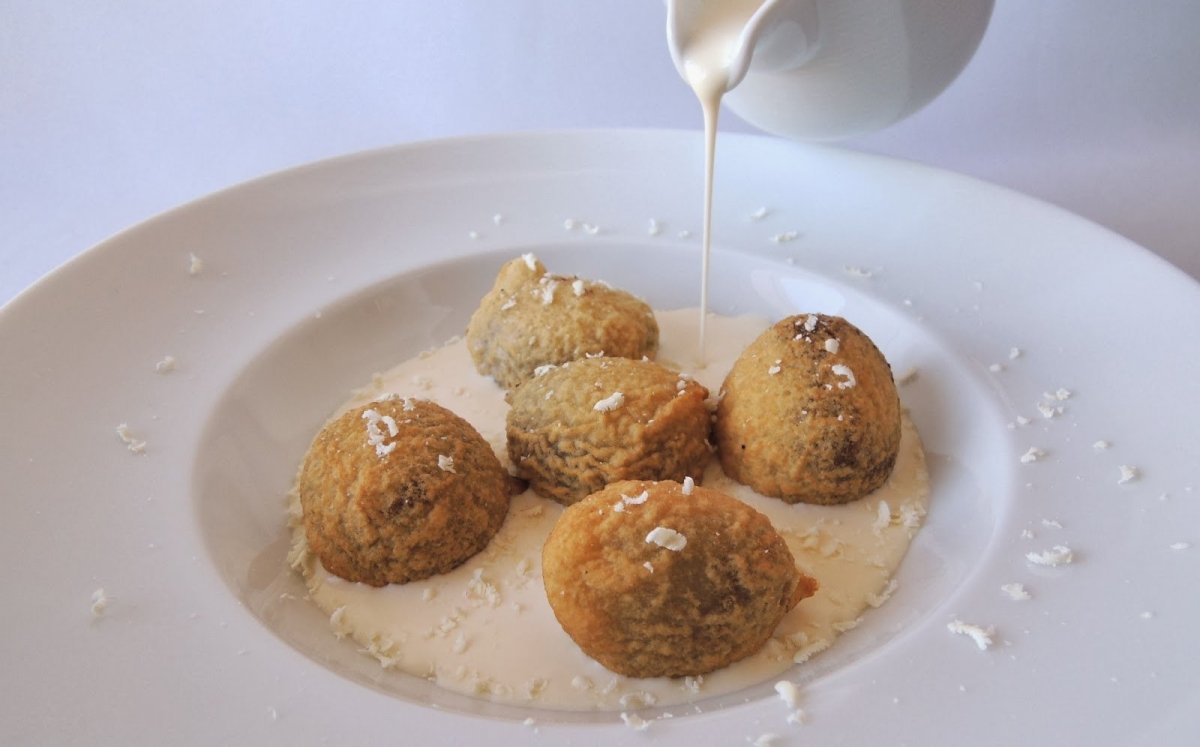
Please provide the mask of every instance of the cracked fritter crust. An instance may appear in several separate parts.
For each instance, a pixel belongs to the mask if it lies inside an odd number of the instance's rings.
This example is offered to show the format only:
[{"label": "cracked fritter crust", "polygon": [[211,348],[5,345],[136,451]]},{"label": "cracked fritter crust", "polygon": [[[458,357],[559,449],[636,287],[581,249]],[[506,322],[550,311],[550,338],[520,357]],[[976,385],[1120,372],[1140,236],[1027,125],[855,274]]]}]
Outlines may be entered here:
[{"label": "cracked fritter crust", "polygon": [[328,571],[344,579],[376,586],[418,580],[451,570],[484,548],[503,523],[516,482],[507,474],[489,445],[470,424],[447,409],[428,401],[391,399],[353,409],[327,424],[316,437],[302,465],[297,484],[308,546]]},{"label": "cracked fritter crust", "polygon": [[714,430],[720,461],[726,474],[762,494],[777,497],[789,503],[840,504],[860,498],[884,484],[896,463],[901,433],[901,407],[889,365],[872,341],[856,327],[840,317],[810,314],[788,317],[768,329],[741,354],[723,384]]},{"label": "cracked fritter crust", "polygon": [[511,393],[511,407],[507,419],[508,453],[519,477],[529,480],[536,493],[569,505],[615,481],[629,479],[700,479],[711,457],[710,434],[711,416],[704,403],[709,391],[699,384],[654,362],[605,357],[574,361],[533,378]]},{"label": "cracked fritter crust", "polygon": [[[688,496],[678,482],[627,481],[613,484],[566,509],[543,546],[543,574],[548,600],[561,626],[586,654],[614,672],[631,677],[693,676],[710,672],[753,654],[763,646],[788,610],[816,591],[817,583],[797,570],[792,554],[767,517],[728,495],[696,486]],[[671,529],[686,540],[680,549],[674,551],[647,538]]]},{"label": "cracked fritter crust", "polygon": [[603,284],[573,277],[549,275],[544,265],[530,254],[504,264],[493,287],[485,296],[471,318],[466,333],[467,345],[477,370],[483,375],[493,377],[503,388],[510,389],[531,378],[537,367],[549,364],[555,365],[593,355],[633,358],[654,357],[658,349],[659,331],[651,307],[633,296]]}]

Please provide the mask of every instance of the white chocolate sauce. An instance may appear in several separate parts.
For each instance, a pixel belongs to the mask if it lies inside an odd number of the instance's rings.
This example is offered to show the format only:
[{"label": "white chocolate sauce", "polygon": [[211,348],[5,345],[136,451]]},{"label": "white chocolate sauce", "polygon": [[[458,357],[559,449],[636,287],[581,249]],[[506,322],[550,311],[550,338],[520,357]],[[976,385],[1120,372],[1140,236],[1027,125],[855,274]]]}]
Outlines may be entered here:
[{"label": "white chocolate sauce", "polygon": [[700,310],[697,359],[702,366],[706,361],[706,333],[712,229],[712,206],[718,117],[722,97],[734,85],[732,63],[739,39],[748,22],[762,4],[762,0],[734,0],[727,2],[704,3],[698,9],[699,20],[695,25],[695,33],[680,49],[684,79],[695,93],[702,107],[705,144],[705,162]]},{"label": "white chocolate sauce", "polygon": [[[330,615],[333,634],[351,638],[387,668],[430,679],[444,688],[501,701],[551,709],[632,711],[642,707],[672,705],[732,692],[776,678],[797,663],[822,650],[890,594],[893,576],[926,510],[929,490],[923,452],[916,432],[905,417],[899,458],[890,480],[877,492],[844,506],[791,505],[759,495],[724,476],[715,458],[701,484],[732,494],[768,516],[785,539],[801,570],[819,580],[821,590],[787,614],[764,649],[751,657],[699,679],[633,679],[613,674],[585,655],[560,628],[546,600],[541,577],[541,547],[563,508],[528,491],[513,500],[507,519],[488,547],[454,571],[419,582],[377,588],[342,580],[327,573],[305,547],[295,495],[290,508],[297,525],[293,537],[293,564],[305,575],[312,600]],[[378,377],[343,406],[341,412],[391,393],[435,400],[474,424],[506,466],[504,392],[492,380],[477,374],[462,340],[404,362]],[[712,358],[704,369],[682,368],[715,393],[735,358],[768,324],[764,318],[710,316]],[[690,342],[698,331],[696,309],[657,313],[662,338],[658,360],[668,365],[691,359]]]}]

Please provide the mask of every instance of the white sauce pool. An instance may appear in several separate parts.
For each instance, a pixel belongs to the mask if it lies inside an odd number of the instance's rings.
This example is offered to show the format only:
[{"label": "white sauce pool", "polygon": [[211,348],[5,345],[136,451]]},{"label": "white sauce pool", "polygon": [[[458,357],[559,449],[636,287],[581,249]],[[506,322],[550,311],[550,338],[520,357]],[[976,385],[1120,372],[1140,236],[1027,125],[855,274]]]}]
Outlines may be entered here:
[{"label": "white sauce pool", "polygon": [[[715,457],[701,484],[734,495],[768,516],[785,539],[801,569],[821,582],[820,591],[789,612],[760,653],[699,679],[634,679],[613,674],[586,656],[560,628],[546,600],[541,578],[541,546],[563,508],[528,491],[514,499],[505,523],[486,549],[452,572],[420,582],[377,588],[332,577],[306,550],[295,495],[290,506],[296,525],[292,558],[305,576],[312,600],[330,615],[333,634],[353,639],[384,666],[432,680],[444,688],[501,701],[551,709],[628,711],[647,706],[666,706],[732,692],[779,677],[787,669],[828,647],[840,632],[854,626],[863,614],[887,600],[893,575],[925,513],[929,491],[923,450],[912,424],[905,417],[899,457],[891,479],[877,492],[845,506],[790,505],[759,495],[724,476]],[[377,377],[343,406],[339,413],[390,393],[432,399],[470,421],[491,444],[506,467],[504,393],[491,379],[477,375],[463,341],[457,341],[408,361]],[[715,393],[735,358],[769,323],[763,318],[730,317],[708,316],[711,357],[704,369],[682,368]],[[662,338],[658,360],[669,366],[692,359],[699,319],[696,309],[657,313]]]}]

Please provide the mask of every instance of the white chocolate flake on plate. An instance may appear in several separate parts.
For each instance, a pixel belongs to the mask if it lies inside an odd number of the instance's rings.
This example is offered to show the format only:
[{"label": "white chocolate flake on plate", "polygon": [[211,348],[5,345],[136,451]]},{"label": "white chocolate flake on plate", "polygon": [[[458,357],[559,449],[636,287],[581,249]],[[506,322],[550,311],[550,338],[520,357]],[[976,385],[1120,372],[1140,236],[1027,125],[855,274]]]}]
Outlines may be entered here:
[{"label": "white chocolate flake on plate", "polygon": [[947,624],[947,629],[952,633],[969,637],[981,651],[985,651],[993,645],[994,628],[990,626],[985,627],[968,623],[956,619]]},{"label": "white chocolate flake on plate", "polygon": [[1074,553],[1068,546],[1062,545],[1056,545],[1051,548],[1040,552],[1030,552],[1025,555],[1026,559],[1031,563],[1035,565],[1054,567],[1070,564],[1074,562]]},{"label": "white chocolate flake on plate", "polygon": [[91,596],[91,603],[90,610],[93,617],[100,617],[105,613],[109,604],[109,598],[104,588],[97,588]]},{"label": "white chocolate flake on plate", "polygon": [[134,436],[133,432],[126,423],[121,423],[115,429],[116,435],[126,446],[129,451],[134,454],[143,454],[147,446],[147,442]]}]

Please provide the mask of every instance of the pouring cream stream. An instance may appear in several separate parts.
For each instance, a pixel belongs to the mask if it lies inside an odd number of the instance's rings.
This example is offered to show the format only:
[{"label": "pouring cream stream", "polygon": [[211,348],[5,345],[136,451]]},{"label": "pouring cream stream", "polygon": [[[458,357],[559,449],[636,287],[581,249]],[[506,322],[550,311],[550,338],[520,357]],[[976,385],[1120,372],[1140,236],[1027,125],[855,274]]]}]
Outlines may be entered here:
[{"label": "pouring cream stream", "polygon": [[667,23],[670,48],[676,67],[697,96],[702,108],[705,138],[705,168],[699,335],[696,364],[702,368],[706,361],[706,319],[708,312],[708,289],[711,242],[713,185],[718,114],[723,95],[738,84],[746,74],[753,50],[755,38],[763,20],[779,0],[669,0]]},{"label": "pouring cream stream", "polygon": [[[725,94],[729,93],[727,105],[746,121],[765,131],[799,140],[830,140],[880,129],[918,110],[945,89],[966,65],[979,44],[991,14],[993,0],[667,0],[667,44],[677,70],[698,97],[703,111],[706,147],[701,314],[707,314],[713,180],[717,116]],[[701,320],[698,366],[705,362],[705,322]]]}]

